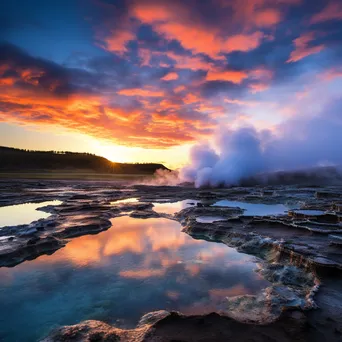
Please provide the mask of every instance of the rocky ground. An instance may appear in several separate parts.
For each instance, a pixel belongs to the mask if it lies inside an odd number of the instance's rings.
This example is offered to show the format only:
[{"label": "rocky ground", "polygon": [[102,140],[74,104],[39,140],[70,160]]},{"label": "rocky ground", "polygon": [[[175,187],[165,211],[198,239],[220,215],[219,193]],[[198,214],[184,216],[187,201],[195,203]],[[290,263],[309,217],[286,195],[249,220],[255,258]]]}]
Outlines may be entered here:
[{"label": "rocky ground", "polygon": [[[44,207],[39,210],[51,213],[49,218],[26,225],[0,228],[0,267],[10,267],[43,254],[50,254],[63,247],[72,239],[85,234],[96,234],[111,227],[110,218],[126,215],[139,218],[163,217],[179,221],[186,233],[197,239],[203,239],[224,243],[245,253],[253,255],[260,261],[260,272],[272,285],[258,296],[241,296],[227,299],[228,309],[226,315],[185,316],[180,313],[157,312],[145,315],[135,330],[122,330],[97,321],[86,321],[74,326],[61,328],[50,335],[45,341],[267,341],[342,341],[342,222],[342,187],[279,186],[220,189],[196,189],[190,186],[167,187],[140,185],[126,185],[111,182],[25,181],[0,181],[0,206],[55,200],[63,201],[61,205]],[[291,210],[279,216],[247,216],[243,209],[211,205],[222,199],[268,204],[285,204],[300,210]],[[192,198],[195,204],[175,214],[161,214],[154,211],[152,202],[173,202]],[[196,220],[201,216],[220,216],[222,220],[210,223],[201,223]],[[137,202],[112,205],[112,201],[137,197]]]}]

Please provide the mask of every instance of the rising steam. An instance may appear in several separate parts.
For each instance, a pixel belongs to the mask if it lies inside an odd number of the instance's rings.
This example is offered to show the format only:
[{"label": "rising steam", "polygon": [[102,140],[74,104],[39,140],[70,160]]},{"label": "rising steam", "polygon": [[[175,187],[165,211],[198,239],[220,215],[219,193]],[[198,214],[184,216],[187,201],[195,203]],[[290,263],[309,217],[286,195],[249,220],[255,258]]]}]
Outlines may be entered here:
[{"label": "rising steam", "polygon": [[342,101],[338,100],[328,107],[325,112],[313,117],[307,117],[300,119],[293,119],[278,127],[277,133],[273,133],[269,130],[259,131],[252,127],[246,127],[233,131],[228,129],[218,132],[216,141],[215,148],[205,144],[194,146],[190,153],[190,161],[189,165],[180,170],[179,176],[181,181],[194,182],[196,187],[205,186],[226,186],[237,185],[243,180],[262,173],[284,170],[296,170],[310,167],[342,164],[342,118],[340,114],[340,108],[342,108]]},{"label": "rising steam", "polygon": [[[334,168],[333,172],[329,170],[314,169],[318,166],[336,166],[342,164],[342,119],[341,115],[342,99],[334,102],[318,115],[292,119],[277,127],[275,132],[268,130],[258,131],[253,127],[244,127],[236,130],[224,129],[218,132],[213,147],[207,143],[196,144],[190,151],[189,164],[176,172],[160,172],[153,182],[158,185],[174,185],[184,182],[194,183],[196,187],[207,186],[213,187],[238,185],[253,177],[259,182],[277,182],[276,177],[280,178],[273,172],[280,171],[291,171],[302,170],[308,178],[315,179],[320,178],[330,178],[334,177],[340,181],[342,180],[340,168]],[[292,173],[291,177],[295,180],[295,176],[300,174]],[[284,181],[284,174],[281,174],[281,181]]]},{"label": "rising steam", "polygon": [[183,168],[180,173],[180,178],[184,181],[194,182],[196,187],[207,185],[213,186],[226,185],[235,185],[242,179],[253,175],[265,169],[265,160],[260,138],[254,128],[242,128],[236,131],[227,131],[219,133],[218,145],[219,153],[207,145],[194,146],[190,154],[190,165]]}]

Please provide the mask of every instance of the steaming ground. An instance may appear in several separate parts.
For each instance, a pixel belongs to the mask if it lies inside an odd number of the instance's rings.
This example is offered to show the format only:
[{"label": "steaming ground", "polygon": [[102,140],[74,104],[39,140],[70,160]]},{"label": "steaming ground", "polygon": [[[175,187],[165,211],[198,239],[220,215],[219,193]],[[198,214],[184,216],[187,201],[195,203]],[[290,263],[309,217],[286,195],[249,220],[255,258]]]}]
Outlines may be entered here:
[{"label": "steaming ground", "polygon": [[[209,186],[215,187],[220,186],[232,186],[247,182],[262,183],[291,183],[292,177],[298,183],[298,177],[310,181],[311,177],[315,181],[326,183],[327,179],[334,183],[340,183],[342,178],[339,166],[331,168],[326,166],[342,165],[342,155],[340,148],[342,141],[342,119],[339,114],[339,109],[342,105],[342,100],[337,100],[316,116],[306,114],[299,118],[291,119],[276,128],[278,132],[274,133],[270,130],[257,131],[254,127],[245,127],[235,130],[225,129],[220,131],[216,134],[214,147],[205,142],[195,145],[190,152],[189,164],[176,173],[159,173],[157,180],[158,184],[175,184],[183,182],[189,182],[194,183],[196,187]],[[324,168],[316,168],[324,165]]]}]

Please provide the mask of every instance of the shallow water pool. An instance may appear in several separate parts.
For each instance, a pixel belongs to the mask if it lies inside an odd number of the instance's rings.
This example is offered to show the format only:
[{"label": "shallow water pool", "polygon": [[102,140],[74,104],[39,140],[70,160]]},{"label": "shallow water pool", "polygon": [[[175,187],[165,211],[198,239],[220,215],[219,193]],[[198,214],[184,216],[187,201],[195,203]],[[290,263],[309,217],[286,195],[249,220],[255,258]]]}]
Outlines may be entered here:
[{"label": "shallow water pool", "polygon": [[138,202],[138,199],[136,198],[130,198],[126,199],[118,200],[110,202],[111,205],[124,204],[134,203]]},{"label": "shallow water pool", "polygon": [[282,204],[271,204],[251,203],[243,202],[226,200],[222,200],[217,202],[212,206],[236,207],[240,207],[238,208],[244,209],[244,216],[259,216],[278,215],[282,215],[286,213],[289,208]]},{"label": "shallow water pool", "polygon": [[34,221],[48,217],[52,214],[50,214],[36,209],[38,208],[50,205],[59,205],[63,202],[56,200],[53,201],[48,201],[37,203],[28,203],[8,206],[0,207],[0,227],[21,225],[25,224],[29,224]]},{"label": "shallow water pool", "polygon": [[181,225],[177,222],[165,219],[137,219],[126,217],[112,219],[113,226],[108,230],[97,235],[90,235],[77,238],[52,255],[40,257],[32,261],[27,261],[13,268],[0,268],[0,340],[9,341],[35,341],[47,334],[56,326],[74,324],[86,319],[98,319],[124,327],[133,327],[142,315],[148,312],[161,309],[178,310],[187,314],[199,314],[225,310],[227,296],[258,293],[269,284],[255,270],[257,266],[252,258],[222,244],[193,239],[181,231]]},{"label": "shallow water pool", "polygon": [[222,221],[226,219],[224,217],[214,216],[198,216],[200,217],[196,217],[196,221],[200,223],[211,223],[219,221]]},{"label": "shallow water pool", "polygon": [[179,201],[171,203],[162,203],[154,202],[153,205],[154,205],[153,210],[158,213],[163,213],[173,215],[183,209],[193,206],[194,206],[200,201],[194,200],[181,200],[183,201]]},{"label": "shallow water pool", "polygon": [[312,216],[318,216],[323,215],[326,213],[322,210],[318,210],[306,209],[300,209],[296,210],[291,210],[291,214],[292,213],[303,215]]}]

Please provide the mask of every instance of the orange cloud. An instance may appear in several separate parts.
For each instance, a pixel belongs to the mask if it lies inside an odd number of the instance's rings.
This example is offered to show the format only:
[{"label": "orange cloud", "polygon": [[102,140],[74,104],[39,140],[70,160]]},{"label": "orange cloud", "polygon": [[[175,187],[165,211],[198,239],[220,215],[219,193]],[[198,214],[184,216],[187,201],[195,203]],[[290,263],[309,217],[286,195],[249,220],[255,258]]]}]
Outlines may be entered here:
[{"label": "orange cloud", "polygon": [[1,64],[0,65],[0,73],[1,77],[9,68],[10,70],[10,65],[6,64],[7,63],[3,63]]},{"label": "orange cloud", "polygon": [[180,103],[175,102],[174,103],[172,99],[164,99],[159,103],[161,111],[162,110],[175,109],[179,109],[181,105]]},{"label": "orange cloud", "polygon": [[254,18],[255,24],[259,27],[269,27],[273,26],[277,24],[281,21],[281,14],[279,10],[269,8],[261,11],[257,12]]},{"label": "orange cloud", "polygon": [[268,89],[269,89],[269,85],[265,83],[253,83],[249,85],[249,86],[251,93],[255,94],[256,93],[264,91]]},{"label": "orange cloud", "polygon": [[169,9],[166,5],[162,3],[156,4],[143,3],[141,0],[140,2],[136,2],[132,8],[132,14],[136,17],[143,22],[152,23],[156,21],[163,21],[168,20],[174,18],[174,16],[173,11]]},{"label": "orange cloud", "polygon": [[250,92],[252,93],[256,93],[261,92],[266,90],[270,87],[270,83],[273,77],[273,71],[269,69],[263,68],[258,68],[249,72],[249,76],[252,81],[253,81],[248,87],[250,88]]},{"label": "orange cloud", "polygon": [[200,103],[197,109],[197,111],[202,112],[211,112],[215,115],[211,115],[211,117],[217,117],[223,115],[224,113],[225,108],[222,106],[207,104]]},{"label": "orange cloud", "polygon": [[113,31],[106,37],[103,40],[105,44],[105,48],[110,51],[113,52],[118,53],[122,53],[127,51],[127,43],[135,39],[135,34],[131,31],[127,29],[128,30],[123,30]]},{"label": "orange cloud", "polygon": [[[36,67],[22,66],[7,64],[0,64],[0,78],[1,76],[0,83],[2,85],[13,85],[19,82],[25,83],[29,85],[35,86],[39,86],[41,81],[42,77],[47,76],[44,82],[46,87],[51,90],[49,91],[54,91],[56,87],[60,84],[58,80],[51,80],[43,69]],[[6,71],[10,71],[13,76],[3,76]]]},{"label": "orange cloud", "polygon": [[227,38],[221,38],[216,31],[210,32],[203,28],[199,27],[173,23],[166,23],[161,26],[161,29],[169,39],[177,39],[187,49],[191,50],[196,53],[204,53],[215,59],[219,58],[219,54],[224,53],[230,53],[236,51],[246,52],[254,49],[260,45],[263,35],[261,32],[255,32],[251,34],[239,34],[230,36]]},{"label": "orange cloud", "polygon": [[[287,9],[283,6],[298,5],[303,0],[279,0],[275,2],[270,0],[244,0],[234,1],[214,0],[213,6],[220,6],[221,11],[226,11],[226,16],[222,16],[216,24],[209,23],[194,11],[184,2],[159,0],[159,1],[133,0],[129,2],[126,21],[117,29],[111,32],[105,40],[107,49],[115,52],[126,51],[128,42],[134,39],[136,28],[129,19],[137,20],[141,23],[151,25],[154,30],[168,40],[177,40],[186,49],[191,51],[195,54],[205,54],[216,60],[224,58],[222,54],[237,51],[247,52],[256,48],[261,44],[264,34],[256,30],[260,28],[272,28],[282,20],[282,13]],[[228,29],[233,26],[239,27],[238,31]],[[227,25],[225,17],[228,17],[231,25]]]},{"label": "orange cloud", "polygon": [[254,29],[255,27],[268,28],[275,26],[281,21],[282,17],[281,13],[282,13],[287,9],[283,7],[301,4],[302,0],[279,0],[275,1],[269,0],[242,0],[236,1],[216,0],[216,3],[224,10],[227,8],[231,9],[232,13],[230,19],[234,26],[242,26],[244,31]]},{"label": "orange cloud", "polygon": [[254,79],[261,80],[270,80],[273,78],[273,74],[274,74],[272,70],[264,68],[256,68],[258,69],[251,70],[249,73],[249,77]]},{"label": "orange cloud", "polygon": [[200,98],[194,94],[190,93],[188,93],[184,98],[184,103],[189,104],[195,103],[200,101]]},{"label": "orange cloud", "polygon": [[201,70],[208,70],[211,66],[212,64],[205,61],[200,57],[198,56],[190,56],[178,55],[171,51],[169,51],[164,53],[160,53],[161,55],[165,54],[168,58],[172,59],[176,64],[175,67],[179,69],[189,69],[194,71]]},{"label": "orange cloud", "polygon": [[141,66],[150,66],[152,56],[153,56],[152,52],[149,50],[144,48],[140,48],[138,51],[138,54],[141,60]]},{"label": "orange cloud", "polygon": [[236,51],[247,52],[252,50],[258,47],[261,43],[261,41],[263,37],[263,33],[258,31],[251,34],[239,34],[228,37],[225,41],[221,41],[222,46],[220,51],[228,53]]},{"label": "orange cloud", "polygon": [[180,77],[179,76],[176,72],[171,72],[169,73],[163,77],[162,76],[161,80],[168,81],[176,80]]},{"label": "orange cloud", "polygon": [[175,39],[179,41],[185,49],[191,50],[195,53],[204,53],[214,58],[221,52],[221,48],[218,44],[219,42],[216,37],[216,32],[211,32],[201,26],[197,26],[193,24],[188,24],[173,22],[166,22],[158,25],[158,31],[166,36],[167,39],[171,40]]},{"label": "orange cloud", "polygon": [[309,32],[304,34],[294,40],[295,50],[292,51],[287,63],[294,62],[296,62],[310,55],[315,54],[316,54],[322,51],[325,47],[323,44],[311,47],[309,45],[311,42],[315,40],[315,36],[313,32]]},{"label": "orange cloud", "polygon": [[311,24],[316,24],[332,20],[342,20],[342,2],[340,1],[330,1],[332,2],[328,3],[326,7],[320,12],[314,15],[311,19]]},{"label": "orange cloud", "polygon": [[[245,34],[231,35],[223,34],[219,28],[207,25],[196,19],[188,8],[179,4],[159,2],[161,3],[148,4],[140,2],[135,2],[131,8],[132,14],[142,22],[152,25],[156,31],[167,39],[172,40],[178,40],[184,48],[190,50],[195,53],[204,53],[214,59],[218,59],[221,53],[229,53],[235,51],[250,51],[260,45],[263,35],[261,32],[255,32],[251,34]],[[260,22],[267,25],[270,21],[275,21],[275,14],[269,12],[260,17]]]},{"label": "orange cloud", "polygon": [[165,95],[163,91],[150,89],[130,88],[132,89],[123,89],[119,91],[118,90],[118,94],[128,96],[132,96],[151,97],[161,97]]},{"label": "orange cloud", "polygon": [[5,85],[7,86],[14,85],[16,81],[16,79],[12,77],[4,77],[6,78],[1,78],[0,81],[0,86],[5,86]]},{"label": "orange cloud", "polygon": [[334,67],[336,68],[332,68],[324,72],[321,76],[323,80],[327,81],[331,81],[335,79],[336,78],[342,77],[342,67]]},{"label": "orange cloud", "polygon": [[184,85],[182,85],[177,87],[174,89],[175,92],[178,93],[186,89]]},{"label": "orange cloud", "polygon": [[208,81],[228,81],[236,84],[240,84],[244,79],[248,78],[248,74],[246,72],[242,71],[236,71],[232,70],[228,71],[214,71],[210,70],[207,74],[206,79]]},{"label": "orange cloud", "polygon": [[35,69],[25,69],[21,70],[18,70],[22,80],[27,83],[34,85],[38,85],[39,83],[39,79],[43,76],[45,72],[43,70]]},{"label": "orange cloud", "polygon": [[[91,96],[87,94],[79,94],[66,97],[56,97],[50,93],[40,93],[36,91],[19,89],[6,85],[1,85],[0,94],[0,121],[59,126],[100,138],[105,139],[124,145],[131,145],[156,148],[168,147],[190,142],[203,137],[212,131],[212,122],[206,118],[199,124],[194,120],[183,121],[174,106],[174,112],[163,116],[163,121],[153,120],[152,112],[163,107],[159,103],[148,103],[148,97],[144,98],[151,108],[139,108],[127,110],[107,104],[112,101],[104,96]],[[179,119],[179,129],[175,130],[175,120]],[[137,95],[145,96],[145,93],[138,92]],[[160,94],[153,94],[159,97]],[[149,95],[151,90],[147,90]]]}]

